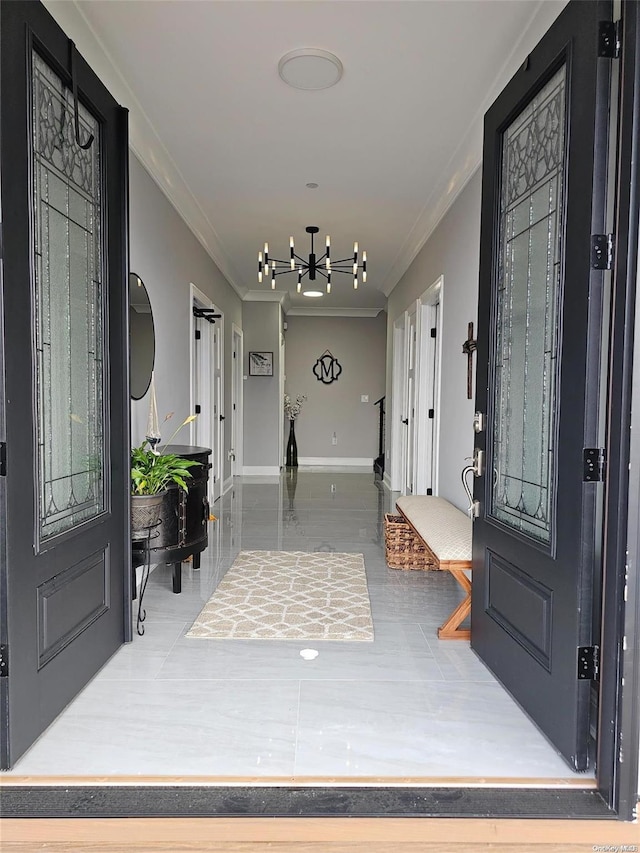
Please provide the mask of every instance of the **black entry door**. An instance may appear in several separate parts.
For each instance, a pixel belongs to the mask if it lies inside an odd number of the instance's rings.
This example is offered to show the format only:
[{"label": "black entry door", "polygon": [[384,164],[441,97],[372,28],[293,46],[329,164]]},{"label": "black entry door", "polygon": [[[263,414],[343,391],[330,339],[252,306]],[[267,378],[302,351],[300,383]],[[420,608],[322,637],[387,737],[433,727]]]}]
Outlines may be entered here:
[{"label": "black entry door", "polygon": [[127,376],[125,368],[125,298],[127,117],[71,45],[41,4],[33,2],[0,2],[1,53],[0,164],[3,231],[2,282],[2,415],[0,428],[5,458],[0,484],[2,531],[1,547],[2,637],[8,668],[0,682],[2,694],[1,767],[10,767],[124,641],[127,577]]},{"label": "black entry door", "polygon": [[[571,1],[485,116],[478,355],[477,410],[487,416],[476,437],[476,490],[480,513],[474,524],[473,561],[472,646],[575,770],[588,768],[590,679],[579,661],[579,648],[597,643],[593,606],[599,583],[598,551],[600,542],[599,507],[601,484],[583,481],[584,449],[598,446],[604,272],[592,268],[591,233],[603,233],[608,129],[608,90],[612,60],[599,57],[599,22],[611,19],[611,3]],[[608,252],[603,242],[602,261]]]}]

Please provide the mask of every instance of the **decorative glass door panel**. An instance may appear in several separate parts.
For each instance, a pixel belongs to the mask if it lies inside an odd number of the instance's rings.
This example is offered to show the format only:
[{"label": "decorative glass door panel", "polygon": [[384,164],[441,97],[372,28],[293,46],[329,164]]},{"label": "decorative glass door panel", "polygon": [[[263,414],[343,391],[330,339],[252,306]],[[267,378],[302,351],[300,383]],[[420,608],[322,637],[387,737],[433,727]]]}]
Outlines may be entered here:
[{"label": "decorative glass door panel", "polygon": [[38,530],[40,542],[77,526],[105,512],[104,381],[104,306],[102,234],[102,188],[100,126],[88,110],[79,104],[80,139],[95,138],[86,151],[76,141],[72,92],[34,50],[32,54],[32,108],[35,305],[35,359],[38,496]]},{"label": "decorative glass door panel", "polygon": [[498,247],[493,452],[494,477],[490,514],[499,522],[548,545],[552,538],[556,402],[562,213],[565,149],[565,101],[566,73],[564,65],[503,133]]}]

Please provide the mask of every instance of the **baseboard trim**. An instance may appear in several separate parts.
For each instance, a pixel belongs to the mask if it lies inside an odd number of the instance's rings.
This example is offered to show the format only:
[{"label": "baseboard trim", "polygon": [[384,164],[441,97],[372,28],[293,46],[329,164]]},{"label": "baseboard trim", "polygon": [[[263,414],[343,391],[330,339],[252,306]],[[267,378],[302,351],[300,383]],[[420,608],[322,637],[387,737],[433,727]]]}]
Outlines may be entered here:
[{"label": "baseboard trim", "polygon": [[277,476],[280,474],[280,470],[279,466],[248,466],[244,465],[242,470],[243,476]]},{"label": "baseboard trim", "polygon": [[298,457],[298,464],[306,466],[333,466],[356,467],[371,467],[373,470],[373,457]]}]

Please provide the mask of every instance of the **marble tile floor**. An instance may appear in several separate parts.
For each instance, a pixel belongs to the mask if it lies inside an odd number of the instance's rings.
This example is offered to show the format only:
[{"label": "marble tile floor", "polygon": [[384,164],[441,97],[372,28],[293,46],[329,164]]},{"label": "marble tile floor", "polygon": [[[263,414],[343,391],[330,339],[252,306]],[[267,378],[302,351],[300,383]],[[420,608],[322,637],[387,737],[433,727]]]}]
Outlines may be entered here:
[{"label": "marble tile floor", "polygon": [[[145,635],[122,647],[16,765],[8,775],[310,777],[470,777],[585,781],[585,774],[574,774],[465,643],[437,640],[436,629],[460,600],[459,588],[449,573],[390,570],[384,560],[383,517],[396,500],[369,472],[300,470],[266,482],[236,480],[233,488],[215,506],[208,548],[197,571],[185,563],[181,595],[171,593],[171,567],[159,566],[151,574],[144,601],[147,614]],[[241,549],[360,552],[364,554],[375,633],[374,642],[229,641],[185,638],[185,634]],[[309,644],[320,652],[315,660],[304,660],[299,652]]]}]

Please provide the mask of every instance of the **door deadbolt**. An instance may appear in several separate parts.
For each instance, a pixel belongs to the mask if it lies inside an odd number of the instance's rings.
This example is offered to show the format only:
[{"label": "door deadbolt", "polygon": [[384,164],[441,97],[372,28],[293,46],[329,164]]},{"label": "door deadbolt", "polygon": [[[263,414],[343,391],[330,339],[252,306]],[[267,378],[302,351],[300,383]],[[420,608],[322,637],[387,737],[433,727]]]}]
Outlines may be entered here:
[{"label": "door deadbolt", "polygon": [[482,433],[485,429],[485,417],[484,413],[480,412],[475,412],[473,422],[473,428],[475,433]]}]

